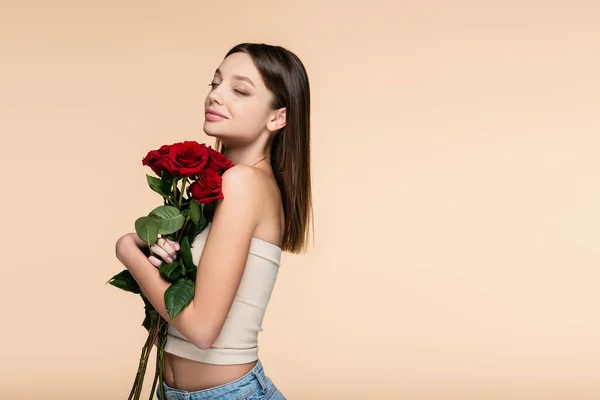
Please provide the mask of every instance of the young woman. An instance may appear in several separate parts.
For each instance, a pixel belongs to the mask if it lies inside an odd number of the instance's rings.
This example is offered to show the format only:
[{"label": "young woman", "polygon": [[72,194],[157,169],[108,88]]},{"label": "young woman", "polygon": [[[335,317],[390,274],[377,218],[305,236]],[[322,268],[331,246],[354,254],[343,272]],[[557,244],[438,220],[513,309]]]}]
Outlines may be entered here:
[{"label": "young woman", "polygon": [[[244,42],[232,48],[216,70],[205,103],[204,133],[216,139],[215,148],[233,161],[234,165],[222,175],[223,200],[218,200],[212,222],[193,242],[194,248],[201,251],[193,302],[171,321],[168,316],[162,296],[170,284],[158,276],[159,257],[169,263],[177,257],[178,246],[175,242],[161,238],[151,247],[155,256],[146,257],[140,250],[145,244],[135,233],[127,233],[117,243],[117,253],[161,316],[169,322],[169,333],[164,356],[164,386],[167,399],[274,399],[286,399],[266,375],[258,355],[258,335],[277,275],[282,251],[297,253],[306,251],[309,223],[312,213],[310,164],[310,98],[308,77],[302,63],[295,54],[279,46]],[[159,387],[156,396],[161,400]]]}]

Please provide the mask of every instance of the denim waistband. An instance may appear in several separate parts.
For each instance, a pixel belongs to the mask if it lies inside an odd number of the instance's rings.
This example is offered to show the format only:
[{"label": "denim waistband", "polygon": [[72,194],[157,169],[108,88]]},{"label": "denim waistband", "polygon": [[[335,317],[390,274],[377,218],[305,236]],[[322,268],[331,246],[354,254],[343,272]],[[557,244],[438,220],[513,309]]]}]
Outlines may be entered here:
[{"label": "denim waistband", "polygon": [[[261,361],[257,359],[257,364],[245,375],[235,380],[222,385],[191,392],[170,387],[163,380],[163,385],[165,392],[166,399],[161,400],[193,400],[216,399],[236,399],[246,397],[259,390],[265,393],[267,390],[267,381]],[[159,394],[160,388],[157,388],[157,395],[160,400]]]}]

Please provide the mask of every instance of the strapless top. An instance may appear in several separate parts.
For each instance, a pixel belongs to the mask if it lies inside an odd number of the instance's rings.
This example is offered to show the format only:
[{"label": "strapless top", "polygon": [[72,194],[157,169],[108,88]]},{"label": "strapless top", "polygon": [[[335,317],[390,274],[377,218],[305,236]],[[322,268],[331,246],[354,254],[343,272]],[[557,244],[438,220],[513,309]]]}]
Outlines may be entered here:
[{"label": "strapless top", "polygon": [[[197,347],[172,325],[169,324],[165,352],[189,359],[206,363],[223,365],[247,363],[258,359],[258,333],[262,331],[262,323],[277,277],[281,259],[282,249],[272,243],[253,237],[251,243],[247,260],[239,288],[221,331],[211,348],[203,350]],[[211,227],[211,223],[193,239],[191,248],[194,264],[198,264]]]}]

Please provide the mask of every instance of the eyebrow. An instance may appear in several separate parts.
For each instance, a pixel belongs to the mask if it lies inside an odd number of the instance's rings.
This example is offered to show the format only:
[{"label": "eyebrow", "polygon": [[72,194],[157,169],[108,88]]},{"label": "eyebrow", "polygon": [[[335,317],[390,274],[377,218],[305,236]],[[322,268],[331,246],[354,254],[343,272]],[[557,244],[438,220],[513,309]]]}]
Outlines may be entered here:
[{"label": "eyebrow", "polygon": [[[245,76],[237,75],[232,75],[232,78],[235,79],[245,81],[252,85],[254,88],[255,86],[251,79]],[[221,72],[219,68],[217,68],[215,72],[215,74],[222,76]]]}]

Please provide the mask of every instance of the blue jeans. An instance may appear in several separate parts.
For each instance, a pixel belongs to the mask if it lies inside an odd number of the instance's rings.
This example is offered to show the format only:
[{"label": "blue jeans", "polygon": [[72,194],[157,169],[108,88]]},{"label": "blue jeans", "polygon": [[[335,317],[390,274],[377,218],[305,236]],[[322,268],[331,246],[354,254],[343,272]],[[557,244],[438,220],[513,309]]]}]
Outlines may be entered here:
[{"label": "blue jeans", "polygon": [[261,361],[259,359],[254,368],[245,375],[234,381],[218,386],[191,392],[170,387],[163,381],[166,399],[162,399],[160,393],[160,388],[157,388],[156,395],[159,400],[203,400],[207,399],[230,400],[286,400],[282,393],[277,389],[269,377],[265,375]]}]

